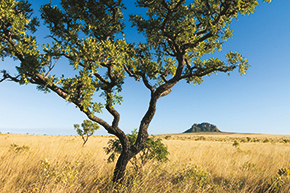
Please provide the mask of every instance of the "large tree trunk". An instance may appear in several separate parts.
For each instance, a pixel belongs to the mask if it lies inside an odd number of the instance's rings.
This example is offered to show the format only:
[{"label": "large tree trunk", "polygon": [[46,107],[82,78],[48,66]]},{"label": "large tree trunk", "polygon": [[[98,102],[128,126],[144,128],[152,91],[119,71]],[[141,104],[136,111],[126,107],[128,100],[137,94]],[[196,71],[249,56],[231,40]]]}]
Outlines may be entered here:
[{"label": "large tree trunk", "polygon": [[114,182],[122,182],[123,179],[125,174],[126,167],[131,158],[132,158],[140,152],[145,146],[145,142],[148,136],[148,134],[146,135],[142,135],[142,140],[136,147],[136,144],[131,144],[127,137],[128,136],[123,136],[123,138],[119,138],[121,142],[122,146],[122,151],[118,159],[114,170],[113,181]]},{"label": "large tree trunk", "polygon": [[168,94],[171,92],[171,87],[176,83],[172,83],[167,85],[163,88],[159,90],[157,94],[154,95],[153,92],[150,102],[149,107],[140,124],[138,135],[135,144],[131,144],[126,136],[127,135],[117,135],[122,145],[122,152],[119,158],[115,167],[113,178],[113,182],[121,182],[125,174],[126,167],[131,158],[138,154],[145,146],[146,139],[148,138],[148,133],[147,131],[150,123],[156,111],[156,105],[158,98],[159,98]]},{"label": "large tree trunk", "polygon": [[123,180],[125,173],[126,167],[131,158],[136,154],[129,150],[123,150],[117,161],[114,171],[113,180],[113,182],[121,182]]}]

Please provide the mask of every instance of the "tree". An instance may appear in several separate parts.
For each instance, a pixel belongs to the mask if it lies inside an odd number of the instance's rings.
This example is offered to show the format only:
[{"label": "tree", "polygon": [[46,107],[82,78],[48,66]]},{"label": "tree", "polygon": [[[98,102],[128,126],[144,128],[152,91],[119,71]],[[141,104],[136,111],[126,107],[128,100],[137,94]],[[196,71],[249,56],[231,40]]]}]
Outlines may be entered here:
[{"label": "tree", "polygon": [[[9,80],[22,84],[35,84],[39,90],[46,92],[53,92],[65,100],[76,105],[90,120],[99,124],[110,133],[118,137],[122,146],[122,151],[116,165],[113,178],[114,182],[119,181],[124,175],[127,163],[144,148],[148,133],[148,127],[155,114],[157,101],[171,92],[171,88],[181,80],[185,80],[189,83],[200,84],[204,77],[219,72],[228,73],[238,67],[240,74],[245,74],[248,68],[248,62],[241,54],[232,52],[226,53],[226,62],[216,58],[206,58],[208,54],[221,50],[223,42],[232,37],[231,21],[240,14],[244,15],[252,13],[258,4],[258,0],[198,0],[188,3],[184,0],[136,0],[136,6],[147,8],[147,16],[137,15],[130,15],[131,22],[146,38],[146,43],[135,44],[127,42],[122,36],[125,25],[121,11],[124,7],[121,0],[62,0],[60,8],[51,5],[51,3],[41,6],[41,16],[50,31],[51,45],[47,44],[39,48],[33,33],[39,25],[36,19],[32,17],[32,10],[28,1],[2,0],[0,7],[0,41],[0,54],[1,58],[11,57],[21,63],[16,67],[18,74],[13,76],[6,70],[2,70],[2,77],[0,81]],[[128,137],[119,127],[120,115],[114,107],[122,101],[121,91],[125,80],[130,77],[138,81],[142,81],[151,94],[148,109],[141,121],[138,130],[138,135],[135,143],[131,144]],[[58,60],[65,58],[76,74],[71,77],[64,75],[51,74]],[[112,115],[113,121],[109,123],[97,116],[105,109]],[[93,94],[98,93],[104,98],[103,102],[97,102],[93,100]]]},{"label": "tree", "polygon": [[82,124],[81,123],[81,127],[84,129],[80,129],[80,126],[78,124],[74,124],[74,128],[78,134],[79,135],[80,135],[83,141],[83,146],[85,145],[88,140],[89,137],[93,135],[96,130],[99,129],[99,125],[98,124],[93,122],[89,120],[84,120]]},{"label": "tree", "polygon": [[[166,157],[170,154],[169,153],[166,146],[163,144],[161,139],[159,138],[157,139],[153,136],[146,138],[145,146],[140,152],[139,154],[134,156],[130,161],[134,168],[136,172],[145,165],[149,161],[167,162],[169,159]],[[108,158],[108,162],[112,162],[115,160],[116,156],[122,152],[122,146],[119,139],[110,139],[108,143],[108,147],[104,147],[106,154],[111,154]],[[127,135],[131,144],[135,144],[138,134],[137,129],[135,129],[132,133]]]}]

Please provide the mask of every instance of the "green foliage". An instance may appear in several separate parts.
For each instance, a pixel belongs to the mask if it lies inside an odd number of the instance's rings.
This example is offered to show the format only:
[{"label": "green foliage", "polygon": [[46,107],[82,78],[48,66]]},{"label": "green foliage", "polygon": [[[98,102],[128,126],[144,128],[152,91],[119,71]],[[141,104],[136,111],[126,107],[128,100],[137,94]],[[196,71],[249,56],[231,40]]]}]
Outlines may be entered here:
[{"label": "green foliage", "polygon": [[256,169],[257,164],[253,163],[246,161],[248,162],[245,162],[242,166],[242,170],[246,171],[250,171],[254,172],[257,171],[257,167]]},{"label": "green foliage", "polygon": [[25,145],[21,146],[20,146],[16,144],[12,143],[10,146],[10,151],[13,151],[17,153],[29,151],[30,147]]},{"label": "green foliage", "polygon": [[82,130],[78,124],[74,124],[74,128],[78,134],[79,135],[82,137],[83,142],[83,146],[85,145],[88,140],[89,137],[93,135],[96,130],[99,129],[99,125],[96,123],[91,122],[93,121],[88,120],[84,120],[82,124],[81,123]]},{"label": "green foliage", "polygon": [[[133,157],[130,161],[135,169],[136,170],[140,169],[141,168],[149,161],[165,162],[169,160],[167,157],[169,153],[166,146],[163,144],[161,139],[160,138],[156,139],[155,136],[148,137],[145,143],[145,147],[140,153]],[[108,162],[113,162],[116,158],[116,156],[122,152],[122,147],[120,142],[119,139],[110,139],[108,143],[108,147],[103,148],[105,149],[106,154],[110,154],[108,158]],[[131,144],[135,144],[138,134],[137,130],[135,129],[132,133],[127,135],[129,139]]]},{"label": "green foliage", "polygon": [[217,186],[212,183],[210,177],[210,173],[206,172],[208,171],[203,171],[200,167],[196,166],[192,167],[187,166],[181,171],[177,173],[176,177],[173,178],[172,183],[176,185],[186,185],[190,184],[191,188],[197,192],[201,191],[206,192],[213,192],[213,191]]},{"label": "green foliage", "polygon": [[[1,0],[0,11],[0,56],[3,60],[6,57],[12,57],[13,59],[17,59],[21,61],[20,67],[16,67],[19,73],[18,77],[21,78],[17,80],[20,84],[29,83],[31,78],[26,76],[25,73],[28,72],[32,74],[38,71],[42,65],[39,60],[40,54],[36,47],[37,47],[35,37],[31,36],[26,32],[35,32],[39,24],[36,18],[31,18],[32,9],[29,7],[31,6],[28,2],[23,0],[19,1],[9,0],[5,1]],[[5,69],[4,71],[4,78],[8,78],[5,75],[7,76]]]},{"label": "green foliage", "polygon": [[[232,71],[235,67],[239,67],[240,74],[245,74],[249,66],[246,59],[242,57],[239,53],[230,52],[226,55],[227,61],[224,62],[217,58],[211,58],[202,60],[201,56],[221,50],[223,42],[232,37],[232,31],[230,28],[231,21],[240,14],[244,15],[252,13],[258,4],[255,0],[249,1],[239,0],[234,3],[217,1],[206,1],[200,0],[189,3],[185,1],[161,1],[161,0],[149,2],[145,0],[137,0],[137,6],[147,8],[147,18],[140,15],[130,15],[130,19],[140,32],[144,34],[151,48],[155,49],[160,62],[164,58],[171,60],[176,67],[172,68],[172,63],[164,62],[164,69],[170,68],[173,70],[166,72],[174,76],[178,68],[174,57],[178,58],[179,53],[185,53],[186,65],[182,73],[185,80],[194,84],[201,84],[204,75],[210,75],[218,71]],[[156,69],[160,65],[158,62],[154,64],[156,67],[151,69]],[[157,74],[153,77],[158,78]]]},{"label": "green foliage", "polygon": [[236,139],[232,145],[235,147],[239,147],[240,144],[239,143]]},{"label": "green foliage", "polygon": [[263,143],[267,143],[271,141],[267,138],[263,140]]},{"label": "green foliage", "polygon": [[48,160],[49,159],[44,159],[46,160],[41,160],[41,165],[43,169],[43,173],[42,174],[45,180],[47,181],[54,180],[54,182],[55,184],[60,183],[62,183],[68,186],[72,186],[74,185],[74,181],[78,179],[79,171],[80,170],[79,166],[79,162],[77,161],[73,163],[66,161],[65,162],[65,163],[61,165],[57,162],[55,164],[51,164]]},{"label": "green foliage", "polygon": [[197,137],[195,140],[198,141],[200,140],[205,141],[206,139],[206,137],[202,136]]},{"label": "green foliage", "polygon": [[169,135],[165,136],[166,141],[167,140],[170,140],[172,137]]},{"label": "green foliage", "polygon": [[[253,12],[258,4],[256,0],[247,1],[239,0],[235,3],[215,1],[204,1],[200,0],[189,3],[174,0],[168,1],[152,1],[138,0],[135,5],[147,8],[147,17],[136,15],[130,15],[130,19],[140,32],[144,34],[148,43],[136,45],[126,42],[124,38],[117,39],[116,35],[122,34],[125,26],[122,11],[124,7],[121,0],[92,1],[88,0],[61,0],[61,7],[54,6],[50,3],[41,6],[41,16],[50,31],[51,44],[43,45],[41,50],[37,44],[35,37],[27,34],[35,31],[39,24],[36,18],[30,18],[32,11],[30,4],[25,1],[8,0],[1,3],[1,33],[0,56],[4,58],[8,56],[21,61],[21,65],[17,69],[20,76],[12,77],[4,70],[4,79],[9,79],[21,83],[35,83],[39,89],[48,92],[52,90],[68,101],[73,103],[84,112],[89,114],[100,113],[105,106],[111,107],[122,102],[121,90],[126,76],[133,77],[137,80],[143,79],[148,88],[157,88],[165,83],[170,79],[179,80],[184,79],[195,84],[200,84],[204,76],[219,72],[229,72],[239,67],[241,74],[245,74],[249,66],[246,59],[239,53],[230,52],[226,55],[227,61],[225,62],[217,58],[200,59],[202,56],[221,50],[223,42],[232,37],[232,32],[229,28],[232,20],[240,14],[245,15]],[[77,70],[75,75],[71,77],[52,75],[50,74],[60,58],[66,58],[73,69]],[[106,102],[93,102],[92,96],[100,91]],[[11,34],[6,34],[8,29]],[[181,63],[180,58],[184,58]]]},{"label": "green foliage", "polygon": [[286,185],[289,185],[290,181],[290,170],[287,168],[280,168],[275,176],[272,177],[271,181],[272,182],[268,184],[269,189],[267,190],[271,193],[277,193],[284,192],[283,189]]}]

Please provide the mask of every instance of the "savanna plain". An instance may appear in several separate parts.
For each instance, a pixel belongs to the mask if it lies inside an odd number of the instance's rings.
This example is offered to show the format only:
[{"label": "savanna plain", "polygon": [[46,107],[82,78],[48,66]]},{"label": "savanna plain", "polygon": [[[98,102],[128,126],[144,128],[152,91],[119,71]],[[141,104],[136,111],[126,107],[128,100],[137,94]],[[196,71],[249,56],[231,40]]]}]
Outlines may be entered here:
[{"label": "savanna plain", "polygon": [[163,163],[153,162],[147,164],[137,172],[128,164],[125,178],[121,184],[113,184],[111,181],[115,164],[106,162],[108,157],[104,150],[109,140],[113,138],[109,136],[92,136],[83,148],[81,136],[60,136],[0,134],[0,192],[80,192],[84,193],[89,192],[163,192],[226,192],[290,192],[290,136],[274,135],[242,134],[229,134],[225,133],[215,134],[198,133],[200,134],[160,135],[154,137],[162,138],[162,142],[167,146],[170,153],[168,162]]}]

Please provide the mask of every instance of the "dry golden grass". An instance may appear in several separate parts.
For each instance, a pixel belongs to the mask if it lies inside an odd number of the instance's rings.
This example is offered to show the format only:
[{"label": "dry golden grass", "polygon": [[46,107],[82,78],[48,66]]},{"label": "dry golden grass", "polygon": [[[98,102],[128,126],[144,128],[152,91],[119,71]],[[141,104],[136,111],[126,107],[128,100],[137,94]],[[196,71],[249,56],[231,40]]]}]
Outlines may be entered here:
[{"label": "dry golden grass", "polygon": [[[79,136],[46,136],[1,134],[0,139],[0,192],[102,192],[268,192],[290,192],[290,169],[278,176],[277,171],[282,168],[290,168],[290,136],[272,135],[228,134],[211,135],[205,134],[188,134],[159,136],[168,147],[170,153],[169,162],[161,164],[154,163],[148,164],[137,174],[129,166],[124,184],[114,185],[111,181],[114,165],[106,162],[107,156],[103,149],[111,137],[92,136],[84,148]],[[234,141],[239,142],[240,146],[233,146]]]}]

